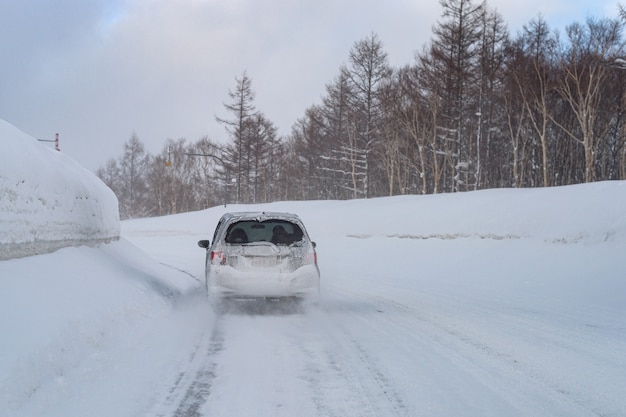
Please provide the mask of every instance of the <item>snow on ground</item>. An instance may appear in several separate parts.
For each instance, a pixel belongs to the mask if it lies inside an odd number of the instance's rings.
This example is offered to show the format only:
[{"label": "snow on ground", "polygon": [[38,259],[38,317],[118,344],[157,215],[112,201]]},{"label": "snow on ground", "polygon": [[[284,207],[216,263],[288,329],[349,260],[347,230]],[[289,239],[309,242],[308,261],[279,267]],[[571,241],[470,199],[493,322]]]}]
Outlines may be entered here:
[{"label": "snow on ground", "polygon": [[207,211],[123,223],[123,236],[159,259],[201,278],[203,267],[195,241],[209,237],[222,212],[233,210],[289,211],[299,213],[317,244],[322,276],[323,300],[321,310],[301,317],[248,314],[227,316],[213,324],[205,355],[209,359],[195,369],[212,385],[187,409],[183,400],[168,415],[184,415],[183,410],[199,410],[198,415],[229,415],[488,416],[620,416],[626,412],[626,279],[626,264],[622,258],[626,246],[626,182],[603,183],[536,190],[492,190],[452,195],[410,196],[354,201],[287,202],[264,205],[217,207]]},{"label": "snow on ground", "polygon": [[[352,201],[285,202],[253,206],[231,206],[166,217],[122,222],[121,240],[92,247],[67,247],[53,253],[0,261],[0,417],[11,416],[462,416],[626,416],[626,264],[626,182],[603,183],[534,190],[497,190],[429,196],[410,196]],[[207,306],[203,283],[204,254],[195,241],[211,237],[218,218],[226,211],[249,209],[298,212],[317,244],[322,280],[322,303],[318,309],[251,303],[218,317]],[[2,197],[0,224],[18,211],[24,220],[14,224],[13,235],[27,234],[34,223],[55,225],[56,211],[39,204],[39,210],[22,210],[39,192],[48,202],[47,187],[33,188],[29,198],[13,198],[13,207]],[[74,163],[52,153],[46,157],[22,158],[22,165],[34,172],[52,158],[74,171]],[[110,205],[101,206],[104,224],[114,224]],[[86,185],[95,199],[108,198],[98,185]],[[69,185],[66,196],[55,194],[60,201],[73,200],[77,190]],[[0,179],[9,177],[0,165]]]}]

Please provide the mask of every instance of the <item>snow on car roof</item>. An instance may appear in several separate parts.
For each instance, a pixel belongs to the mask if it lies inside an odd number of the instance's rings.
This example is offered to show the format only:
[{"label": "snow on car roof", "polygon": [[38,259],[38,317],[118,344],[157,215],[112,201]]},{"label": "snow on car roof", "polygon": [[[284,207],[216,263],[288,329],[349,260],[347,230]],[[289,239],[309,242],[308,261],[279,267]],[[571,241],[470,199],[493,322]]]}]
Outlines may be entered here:
[{"label": "snow on car roof", "polygon": [[231,212],[223,215],[222,218],[225,219],[252,219],[262,221],[270,219],[294,220],[301,221],[298,215],[292,213],[282,212]]}]

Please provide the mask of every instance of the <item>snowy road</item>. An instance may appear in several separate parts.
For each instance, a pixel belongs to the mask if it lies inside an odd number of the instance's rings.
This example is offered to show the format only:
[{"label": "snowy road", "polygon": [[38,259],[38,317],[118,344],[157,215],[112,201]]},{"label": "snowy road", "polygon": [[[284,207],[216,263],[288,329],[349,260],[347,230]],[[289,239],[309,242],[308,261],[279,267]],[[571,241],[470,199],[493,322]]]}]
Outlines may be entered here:
[{"label": "snowy road", "polygon": [[[616,292],[626,269],[615,270],[621,247],[570,245],[512,239],[420,239],[336,237],[318,241],[323,283],[323,302],[319,308],[302,310],[281,306],[243,305],[217,318],[199,296],[188,331],[197,335],[193,343],[179,346],[179,357],[187,358],[163,382],[145,416],[613,416],[626,413],[626,348],[623,295]],[[202,253],[191,249],[198,237],[136,230],[126,237],[167,264],[202,278]],[[594,277],[595,283],[590,292],[588,277]]]}]

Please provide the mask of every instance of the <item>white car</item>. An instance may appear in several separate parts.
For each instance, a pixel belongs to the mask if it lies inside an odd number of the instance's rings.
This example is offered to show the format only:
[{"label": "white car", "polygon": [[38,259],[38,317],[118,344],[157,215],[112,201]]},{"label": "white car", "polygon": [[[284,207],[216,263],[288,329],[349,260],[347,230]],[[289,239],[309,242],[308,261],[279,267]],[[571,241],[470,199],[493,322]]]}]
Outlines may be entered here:
[{"label": "white car", "polygon": [[219,307],[224,299],[274,299],[293,298],[317,303],[320,289],[320,275],[317,263],[316,244],[311,241],[300,218],[296,214],[271,212],[239,212],[224,214],[218,223],[212,240],[199,240],[198,245],[206,250],[206,283],[209,299],[214,307]]}]

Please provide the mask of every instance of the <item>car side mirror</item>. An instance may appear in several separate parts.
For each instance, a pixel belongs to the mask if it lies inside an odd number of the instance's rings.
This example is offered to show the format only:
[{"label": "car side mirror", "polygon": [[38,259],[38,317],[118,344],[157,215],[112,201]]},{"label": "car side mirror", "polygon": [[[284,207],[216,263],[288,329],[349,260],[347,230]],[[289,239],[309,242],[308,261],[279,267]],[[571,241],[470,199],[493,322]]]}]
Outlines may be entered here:
[{"label": "car side mirror", "polygon": [[314,249],[318,246],[317,245],[316,242],[311,242],[312,245]]},{"label": "car side mirror", "polygon": [[198,246],[202,248],[207,249],[210,247],[210,241],[208,240],[202,240],[198,241]]}]

